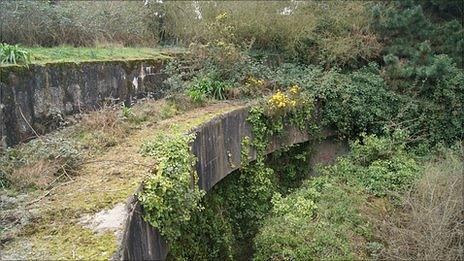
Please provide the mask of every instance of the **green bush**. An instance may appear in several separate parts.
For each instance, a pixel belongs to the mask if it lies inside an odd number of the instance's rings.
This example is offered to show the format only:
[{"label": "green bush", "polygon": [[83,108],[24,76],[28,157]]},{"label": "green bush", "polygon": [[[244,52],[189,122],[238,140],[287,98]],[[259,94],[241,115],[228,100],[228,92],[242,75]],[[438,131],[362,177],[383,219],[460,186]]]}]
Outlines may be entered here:
[{"label": "green bush", "polygon": [[372,194],[376,196],[380,196],[393,195],[398,192],[405,191],[419,176],[421,169],[416,160],[407,153],[404,141],[407,135],[401,132],[395,132],[393,138],[379,138],[375,136],[369,136],[361,135],[362,139],[358,140],[351,144],[352,153],[349,156],[342,159],[330,170],[345,178],[347,183],[353,182],[360,184]]},{"label": "green bush", "polygon": [[167,137],[164,135],[158,135],[154,139],[143,144],[141,151],[142,155],[156,158],[158,162],[157,167],[149,178],[144,182],[142,192],[138,195],[138,199],[143,207],[144,211],[144,218],[154,227],[169,241],[175,240],[181,236],[180,227],[190,220],[192,213],[201,209],[199,203],[205,192],[200,190],[197,183],[198,177],[194,169],[195,158],[190,151],[189,143],[193,140],[193,136],[183,135],[179,135]]},{"label": "green bush", "polygon": [[389,90],[382,77],[379,75],[377,65],[371,64],[370,66],[351,73],[342,73],[335,71],[328,72],[319,79],[320,83],[315,88],[316,98],[321,104],[320,117],[324,125],[333,128],[343,136],[350,137],[355,137],[362,132],[375,133],[381,133],[388,122],[392,119],[396,112],[399,103],[394,93]]},{"label": "green bush", "polygon": [[352,151],[346,156],[341,158],[335,165],[323,168],[319,176],[307,181],[299,188],[285,197],[275,194],[272,200],[273,206],[270,214],[265,220],[257,235],[254,239],[254,260],[294,260],[345,259],[367,259],[374,241],[372,228],[363,212],[367,211],[365,205],[369,197],[380,197],[402,193],[418,178],[421,170],[418,163],[406,151],[404,141],[405,135],[401,132],[395,132],[391,138],[379,138],[375,136],[365,136],[351,145]]}]

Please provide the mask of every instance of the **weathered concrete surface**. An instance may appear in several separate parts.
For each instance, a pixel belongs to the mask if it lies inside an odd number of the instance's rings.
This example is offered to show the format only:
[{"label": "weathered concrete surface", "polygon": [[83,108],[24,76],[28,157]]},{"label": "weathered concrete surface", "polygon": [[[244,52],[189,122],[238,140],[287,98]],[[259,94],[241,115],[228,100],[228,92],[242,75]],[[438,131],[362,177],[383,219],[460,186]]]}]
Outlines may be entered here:
[{"label": "weathered concrete surface", "polygon": [[113,257],[114,260],[165,260],[168,252],[168,246],[165,240],[161,236],[158,231],[142,218],[142,208],[135,196],[129,199],[127,206],[128,216],[125,222],[124,232],[119,245],[119,248]]},{"label": "weathered concrete surface", "polygon": [[[207,191],[229,174],[241,167],[241,150],[242,140],[246,137],[252,138],[251,127],[246,121],[250,108],[242,108],[217,117],[195,129],[196,137],[191,146],[192,151],[197,158],[196,168],[199,178],[199,186]],[[167,244],[156,230],[143,220],[141,207],[138,202],[132,201],[129,207],[129,217],[126,223],[125,233],[120,246],[120,250],[114,258],[118,259],[141,260],[165,260],[169,249]],[[314,156],[309,160],[314,164],[320,163],[329,164],[339,155],[347,150],[346,144],[335,139],[333,133],[326,131],[322,134],[324,138],[321,142],[314,140]],[[282,147],[313,140],[308,133],[291,126],[287,126],[284,135],[271,138],[267,148],[268,154]],[[252,148],[249,152],[249,160],[256,160],[256,152]]]},{"label": "weathered concrete surface", "polygon": [[34,137],[32,128],[40,134],[45,133],[58,127],[62,116],[95,109],[107,102],[116,100],[129,102],[134,99],[150,94],[157,98],[164,96],[162,83],[166,77],[161,72],[166,59],[135,59],[137,60],[114,61],[96,61],[76,63],[71,62],[59,63],[52,63],[44,65],[32,65],[28,68],[15,66],[0,67],[0,148],[14,145]]}]

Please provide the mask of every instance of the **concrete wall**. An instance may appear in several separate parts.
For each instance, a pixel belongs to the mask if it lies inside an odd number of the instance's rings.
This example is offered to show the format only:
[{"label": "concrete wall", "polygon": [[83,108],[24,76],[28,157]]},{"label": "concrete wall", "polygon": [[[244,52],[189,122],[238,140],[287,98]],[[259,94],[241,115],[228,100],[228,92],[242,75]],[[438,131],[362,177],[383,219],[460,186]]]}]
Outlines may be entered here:
[{"label": "concrete wall", "polygon": [[[191,146],[192,151],[197,158],[196,168],[199,178],[199,186],[207,191],[229,174],[238,169],[241,163],[240,158],[241,146],[243,138],[251,136],[251,127],[246,121],[250,108],[242,108],[217,117],[195,129],[196,137]],[[129,217],[127,221],[124,236],[122,240],[119,253],[115,258],[135,260],[164,260],[168,252],[167,244],[155,229],[142,219],[142,209],[138,202],[134,201],[129,209]],[[305,132],[291,126],[287,126],[283,136],[271,137],[266,153],[270,153],[282,147],[313,140],[314,144],[313,155],[309,162],[315,163],[330,164],[339,155],[347,151],[347,145],[343,142],[338,141],[330,131],[326,131],[322,134],[325,138],[321,141],[316,141]],[[255,160],[256,152],[252,149],[249,154],[250,160]]]},{"label": "concrete wall", "polygon": [[71,62],[57,63],[52,63],[44,65],[32,65],[28,68],[17,66],[0,67],[0,148],[15,145],[34,137],[32,128],[40,134],[46,133],[60,126],[60,117],[84,111],[93,110],[100,107],[106,102],[117,100],[128,102],[152,92],[155,98],[163,96],[163,88],[162,83],[166,76],[159,72],[163,67],[165,60],[161,59],[138,59],[136,60],[114,61],[96,61],[76,63]]}]

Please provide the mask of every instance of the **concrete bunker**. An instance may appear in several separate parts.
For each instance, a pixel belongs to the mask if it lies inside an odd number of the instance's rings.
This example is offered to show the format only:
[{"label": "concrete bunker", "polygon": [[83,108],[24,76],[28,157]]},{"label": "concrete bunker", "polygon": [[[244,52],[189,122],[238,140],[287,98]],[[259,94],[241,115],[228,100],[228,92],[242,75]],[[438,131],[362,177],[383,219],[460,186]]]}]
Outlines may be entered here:
[{"label": "concrete bunker", "polygon": [[[249,107],[244,107],[219,116],[193,130],[197,135],[191,146],[191,151],[197,158],[196,170],[199,177],[199,186],[204,190],[208,191],[229,174],[239,169],[241,165],[240,156],[242,141],[245,137],[252,137],[251,127],[246,120],[249,114]],[[169,247],[158,231],[145,221],[142,216],[142,208],[135,196],[130,198],[127,204],[127,218],[118,250],[113,259],[136,260],[165,260],[169,251]],[[347,151],[347,145],[343,142],[336,139],[334,131],[324,130],[322,140],[318,141],[306,132],[292,126],[287,126],[283,136],[271,137],[266,150],[266,155],[283,147],[305,142],[314,142],[314,154],[310,160],[311,164],[322,163],[331,163],[339,155]],[[252,149],[249,154],[250,161],[256,159],[256,152]]]}]

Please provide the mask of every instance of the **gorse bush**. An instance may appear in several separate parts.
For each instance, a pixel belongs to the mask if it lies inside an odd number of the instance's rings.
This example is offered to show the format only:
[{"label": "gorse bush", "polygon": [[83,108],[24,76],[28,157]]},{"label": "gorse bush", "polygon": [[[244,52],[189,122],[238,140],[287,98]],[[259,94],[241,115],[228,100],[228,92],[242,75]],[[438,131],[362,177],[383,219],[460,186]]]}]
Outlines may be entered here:
[{"label": "gorse bush", "polygon": [[18,64],[16,63],[29,64],[31,61],[31,54],[17,45],[11,45],[3,43],[0,43],[0,64]]}]

